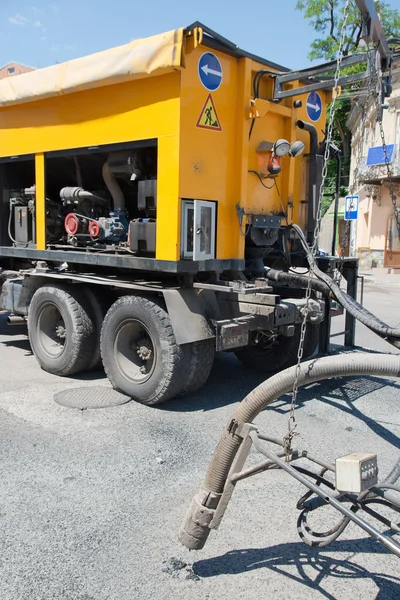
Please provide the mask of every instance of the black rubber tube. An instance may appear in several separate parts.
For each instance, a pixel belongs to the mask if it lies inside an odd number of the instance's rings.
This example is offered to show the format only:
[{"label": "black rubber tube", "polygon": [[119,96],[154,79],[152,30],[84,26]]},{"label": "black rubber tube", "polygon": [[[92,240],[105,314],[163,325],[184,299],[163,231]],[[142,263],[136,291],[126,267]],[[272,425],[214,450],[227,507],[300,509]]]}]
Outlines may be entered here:
[{"label": "black rubber tube", "polygon": [[316,277],[325,283],[329,288],[331,292],[338,302],[354,317],[379,336],[384,338],[395,347],[400,348],[400,328],[393,328],[383,322],[340,289],[340,286],[335,283],[327,274],[322,272],[318,267],[312,254],[302,230],[298,225],[293,224],[292,227],[297,233],[299,237],[307,256],[311,271],[311,275]]},{"label": "black rubber tube", "polygon": [[[260,384],[242,400],[235,410],[221,437],[209,466],[204,482],[198,493],[193,499],[179,534],[180,542],[190,549],[199,549],[203,547],[209,535],[211,523],[217,507],[236,453],[242,441],[241,437],[235,433],[232,423],[243,424],[252,422],[260,412],[276,399],[292,390],[296,372],[296,365],[279,373]],[[334,377],[369,375],[396,377],[400,377],[400,355],[384,354],[347,353],[338,355],[319,358],[302,363],[300,367],[299,380],[299,387]],[[396,471],[397,465],[392,471]]]},{"label": "black rubber tube", "polygon": [[[291,273],[270,268],[265,270],[265,276],[270,280],[275,281],[286,284],[293,285],[297,287],[306,288],[308,287],[308,276],[299,274]],[[315,278],[311,278],[311,289],[322,293],[326,295],[330,295],[330,290],[327,284],[322,281]]]}]

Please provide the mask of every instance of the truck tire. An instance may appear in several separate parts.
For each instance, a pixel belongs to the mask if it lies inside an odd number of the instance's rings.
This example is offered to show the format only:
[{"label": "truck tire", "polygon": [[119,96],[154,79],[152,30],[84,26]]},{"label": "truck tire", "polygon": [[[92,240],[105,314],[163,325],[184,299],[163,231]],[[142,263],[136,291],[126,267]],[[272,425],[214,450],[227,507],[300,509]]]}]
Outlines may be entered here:
[{"label": "truck tire", "polygon": [[[235,354],[241,363],[250,368],[267,374],[271,374],[297,364],[297,355],[300,338],[300,325],[296,325],[295,335],[288,337],[278,335],[275,341],[269,345],[263,346],[257,345],[253,343],[246,347],[236,350]],[[318,345],[319,337],[319,326],[308,323],[303,354],[303,360],[312,356]]]},{"label": "truck tire", "polygon": [[182,347],[177,344],[170,319],[163,306],[150,299],[139,296],[122,296],[110,307],[103,322],[100,346],[104,369],[113,387],[119,391],[146,405],[155,405],[177,396],[182,389],[184,382],[182,375],[183,353]]},{"label": "truck tire", "polygon": [[183,362],[182,366],[184,385],[178,396],[183,396],[196,393],[206,382],[210,374],[213,365],[215,354],[215,339],[207,339],[183,345]]},{"label": "truck tire", "polygon": [[84,293],[75,286],[66,287],[56,284],[51,284],[39,288],[33,295],[28,312],[28,331],[31,347],[42,369],[56,375],[63,376],[70,376],[78,373],[87,370],[93,358],[96,344],[95,326],[90,305]]}]

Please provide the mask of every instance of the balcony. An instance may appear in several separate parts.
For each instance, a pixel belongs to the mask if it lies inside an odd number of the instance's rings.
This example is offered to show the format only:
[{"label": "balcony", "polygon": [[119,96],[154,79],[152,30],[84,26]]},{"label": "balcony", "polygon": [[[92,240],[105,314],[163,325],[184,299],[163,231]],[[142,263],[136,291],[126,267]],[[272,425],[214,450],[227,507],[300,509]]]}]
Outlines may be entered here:
[{"label": "balcony", "polygon": [[[386,166],[383,162],[384,158],[382,147],[369,148],[368,156],[361,158],[360,164],[358,169],[359,173],[354,174],[357,178],[357,174],[362,183],[370,185],[381,185],[381,182],[388,178],[387,170]],[[388,152],[388,157],[391,158],[390,167],[394,182],[395,181],[400,182],[400,147],[392,145],[393,149],[392,153]],[[390,150],[390,146],[388,144],[388,150]]]}]

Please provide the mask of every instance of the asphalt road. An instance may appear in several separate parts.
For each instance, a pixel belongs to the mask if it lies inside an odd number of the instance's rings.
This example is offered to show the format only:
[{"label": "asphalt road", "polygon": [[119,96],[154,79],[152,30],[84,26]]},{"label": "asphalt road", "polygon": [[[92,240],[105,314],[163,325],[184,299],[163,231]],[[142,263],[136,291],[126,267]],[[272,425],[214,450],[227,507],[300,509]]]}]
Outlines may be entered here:
[{"label": "asphalt road", "polygon": [[[266,598],[271,599],[398,599],[400,595],[399,560],[352,524],[337,542],[322,550],[311,549],[300,541],[296,529],[296,503],[304,490],[284,473],[274,470],[239,483],[219,531],[212,532],[204,551],[189,554],[177,541],[177,533],[188,504],[200,484],[218,438],[237,401],[261,381],[261,376],[240,366],[233,356],[218,356],[209,383],[195,396],[170,403],[159,409],[131,403],[108,409],[80,411],[64,408],[54,402],[53,393],[68,388],[108,384],[101,372],[73,379],[61,379],[41,371],[31,353],[24,327],[7,328],[4,315],[0,315],[0,600],[140,600],[187,599],[210,600]],[[381,473],[385,473],[397,457],[400,439],[399,382],[375,378],[330,381],[300,391],[297,418],[300,436],[296,443],[329,461],[354,450],[377,452]],[[368,279],[365,304],[394,325],[399,320],[400,276],[381,280]],[[288,401],[288,396],[277,401],[256,420],[261,430],[280,437],[287,429]],[[387,344],[359,327],[357,343],[383,350]],[[324,509],[322,526],[333,524],[331,509]]]}]

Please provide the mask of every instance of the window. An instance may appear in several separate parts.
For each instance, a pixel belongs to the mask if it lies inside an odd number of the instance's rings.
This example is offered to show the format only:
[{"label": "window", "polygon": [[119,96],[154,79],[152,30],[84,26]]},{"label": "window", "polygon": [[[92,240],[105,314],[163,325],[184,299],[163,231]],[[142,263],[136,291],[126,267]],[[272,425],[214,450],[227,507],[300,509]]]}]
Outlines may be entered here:
[{"label": "window", "polygon": [[13,67],[9,67],[7,70],[8,75],[12,75],[15,74],[15,68]]}]

